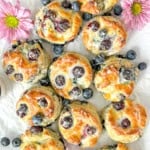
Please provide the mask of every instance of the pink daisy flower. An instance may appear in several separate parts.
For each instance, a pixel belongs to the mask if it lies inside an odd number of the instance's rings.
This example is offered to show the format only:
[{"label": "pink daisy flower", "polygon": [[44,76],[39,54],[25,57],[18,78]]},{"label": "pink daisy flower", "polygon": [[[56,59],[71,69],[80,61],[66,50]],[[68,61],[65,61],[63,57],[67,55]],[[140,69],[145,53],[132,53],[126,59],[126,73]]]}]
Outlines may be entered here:
[{"label": "pink daisy flower", "polygon": [[3,1],[5,0],[0,0],[0,38],[3,38],[9,41],[10,43],[13,40],[17,40],[24,39],[28,37],[30,33],[30,31],[33,27],[33,21],[29,18],[31,17],[31,13],[29,9],[23,8],[25,7],[20,6],[20,4],[19,0],[16,0],[16,4],[14,5],[13,5],[9,2]]},{"label": "pink daisy flower", "polygon": [[146,25],[146,23],[150,22],[150,0],[123,0],[122,3],[123,10],[122,15],[123,20],[128,29],[134,30],[136,29],[140,29]]}]

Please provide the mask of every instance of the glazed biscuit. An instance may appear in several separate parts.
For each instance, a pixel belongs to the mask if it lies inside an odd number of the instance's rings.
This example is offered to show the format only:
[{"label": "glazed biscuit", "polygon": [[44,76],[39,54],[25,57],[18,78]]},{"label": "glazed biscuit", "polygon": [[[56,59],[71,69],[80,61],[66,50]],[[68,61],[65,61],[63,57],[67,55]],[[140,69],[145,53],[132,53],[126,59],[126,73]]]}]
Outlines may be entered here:
[{"label": "glazed biscuit", "polygon": [[19,117],[30,125],[41,126],[46,126],[52,123],[56,120],[60,113],[62,105],[62,101],[61,100],[54,92],[50,87],[38,86],[36,86],[26,91],[19,100],[17,104],[17,110],[16,112]]},{"label": "glazed biscuit", "polygon": [[21,143],[20,150],[65,150],[63,143],[62,144],[61,139],[59,135],[52,131],[48,129],[44,129],[44,128],[37,126],[33,126],[35,127],[31,127],[30,130],[25,131],[25,133],[21,135],[22,145]]},{"label": "glazed biscuit", "polygon": [[131,61],[126,59],[112,56],[104,62],[105,63],[101,65],[101,70],[97,71],[94,78],[94,83],[97,90],[102,93],[105,99],[111,101],[119,101],[125,99],[125,98],[130,96],[134,88],[138,74],[139,71],[138,70]]},{"label": "glazed biscuit", "polygon": [[38,40],[33,40],[29,41],[23,41],[21,44],[19,41],[19,45],[12,45],[13,48],[10,50],[4,53],[3,60],[3,67],[5,72],[11,80],[13,80],[17,82],[24,83],[22,82],[28,83],[32,83],[32,84],[36,82],[47,75],[47,70],[50,63],[50,57],[42,47],[41,42],[40,44]]},{"label": "glazed biscuit", "polygon": [[121,143],[119,143],[117,144],[111,145],[107,145],[97,150],[128,150],[128,148],[125,144]]},{"label": "glazed biscuit", "polygon": [[104,125],[107,132],[111,139],[112,139],[115,141],[123,143],[130,143],[135,141],[139,139],[142,135],[147,122],[147,114],[145,108],[140,104],[139,104],[136,102],[129,99],[126,99],[126,100],[118,102],[115,102],[111,104],[105,109],[103,113]]},{"label": "glazed biscuit", "polygon": [[125,30],[120,21],[111,16],[97,16],[95,17],[85,24],[84,28],[83,26],[82,37],[83,43],[87,50],[92,53],[97,55],[101,53],[103,53],[106,55],[112,55],[119,52],[125,45],[126,44],[127,34]]},{"label": "glazed biscuit", "polygon": [[46,6],[45,6],[37,13],[35,23],[37,33],[39,36],[39,37],[48,41],[55,44],[63,44],[72,40],[77,36],[80,30],[80,28],[82,24],[82,19],[79,13],[73,11],[68,9],[66,9],[61,6],[61,2],[55,1],[52,2]]},{"label": "glazed biscuit", "polygon": [[59,129],[61,134],[67,142],[71,143],[72,144],[81,146],[83,148],[90,147],[94,147],[97,143],[99,138],[102,131],[102,128],[100,120],[97,112],[95,107],[91,104],[87,102],[81,101],[74,101],[70,104],[69,104],[65,107],[64,108],[60,116],[58,124],[59,124]]},{"label": "glazed biscuit", "polygon": [[49,71],[49,77],[52,85],[56,92],[61,96],[67,99],[73,100],[74,99],[78,99],[82,94],[82,90],[89,87],[92,81],[93,75],[92,69],[88,59],[80,54],[73,52],[66,52],[61,56],[50,66]]},{"label": "glazed biscuit", "polygon": [[106,12],[112,9],[115,4],[117,4],[118,0],[79,0],[77,1],[81,2],[81,11],[96,15],[105,13]]}]

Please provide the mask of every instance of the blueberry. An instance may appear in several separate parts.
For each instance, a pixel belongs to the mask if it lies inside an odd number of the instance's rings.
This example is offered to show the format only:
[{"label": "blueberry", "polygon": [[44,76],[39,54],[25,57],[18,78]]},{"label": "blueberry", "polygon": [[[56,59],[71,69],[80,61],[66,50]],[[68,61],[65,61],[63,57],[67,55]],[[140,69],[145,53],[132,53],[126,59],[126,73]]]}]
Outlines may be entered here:
[{"label": "blueberry", "polygon": [[50,81],[48,77],[46,77],[44,78],[39,81],[40,83],[40,85],[45,86],[49,86],[50,85]]},{"label": "blueberry", "polygon": [[147,64],[144,62],[142,62],[138,64],[138,69],[141,71],[145,70],[147,68]]},{"label": "blueberry", "polygon": [[119,111],[120,110],[124,109],[125,106],[124,101],[119,101],[121,102],[113,102],[113,107],[117,110]]},{"label": "blueberry", "polygon": [[88,24],[88,28],[89,28],[94,32],[99,31],[97,30],[101,27],[100,26],[99,22],[95,21],[93,21]]},{"label": "blueberry", "polygon": [[21,144],[21,139],[19,138],[14,138],[12,141],[13,148],[14,147],[19,147]]},{"label": "blueberry", "polygon": [[86,130],[86,132],[88,135],[92,135],[96,133],[96,128],[91,126],[88,126]]},{"label": "blueberry", "polygon": [[41,0],[41,3],[44,5],[46,5],[50,3],[52,1],[50,0]]},{"label": "blueberry", "polygon": [[28,56],[27,56],[30,61],[37,61],[40,55],[40,50],[37,48],[33,48],[35,49],[31,49],[28,53]]},{"label": "blueberry", "polygon": [[120,16],[123,10],[121,6],[120,5],[116,5],[113,10],[115,15],[118,16]]},{"label": "blueberry", "polygon": [[61,3],[62,7],[70,9],[68,8],[71,8],[71,3],[67,0],[65,0]]},{"label": "blueberry", "polygon": [[14,76],[15,80],[18,81],[23,81],[23,75],[20,73],[15,73]]},{"label": "blueberry", "polygon": [[20,105],[16,113],[17,113],[17,115],[21,118],[25,117],[27,113],[28,108],[26,104],[20,104]]},{"label": "blueberry", "polygon": [[64,117],[62,120],[61,118],[60,124],[64,127],[62,128],[68,129],[72,127],[73,123],[73,118],[72,120],[71,116],[68,116]]},{"label": "blueberry", "polygon": [[13,65],[8,65],[6,69],[5,73],[8,75],[12,74],[14,71],[15,70]]},{"label": "blueberry", "polygon": [[83,13],[82,18],[84,19],[82,20],[89,21],[93,16],[94,15],[87,13]]},{"label": "blueberry", "polygon": [[34,133],[35,134],[43,132],[43,128],[39,126],[32,126],[30,129],[31,133]]},{"label": "blueberry", "polygon": [[105,29],[103,29],[99,31],[99,35],[101,38],[105,38],[107,34],[108,31]]},{"label": "blueberry", "polygon": [[70,95],[74,97],[76,97],[80,96],[81,92],[81,89],[79,87],[75,87],[69,92],[69,96]]},{"label": "blueberry", "polygon": [[10,142],[9,138],[5,137],[4,136],[1,140],[1,145],[3,146],[7,146],[11,143]]},{"label": "blueberry", "polygon": [[53,50],[56,55],[61,55],[62,54],[64,49],[64,45],[56,45],[56,43],[53,47]]},{"label": "blueberry", "polygon": [[121,124],[122,128],[126,129],[126,128],[130,127],[131,123],[129,119],[127,118],[126,118],[122,120]]},{"label": "blueberry", "polygon": [[32,120],[35,125],[37,125],[41,124],[41,123],[43,120],[43,116],[40,114],[38,114],[34,116],[33,115]]},{"label": "blueberry", "polygon": [[136,59],[136,52],[133,50],[129,50],[126,54],[126,58],[130,60],[132,60]]},{"label": "blueberry", "polygon": [[110,38],[106,39],[105,39],[101,42],[99,50],[109,50],[111,48],[112,44],[112,42]]},{"label": "blueberry", "polygon": [[48,103],[45,97],[40,98],[38,100],[38,104],[42,107],[47,107]]},{"label": "blueberry", "polygon": [[105,55],[104,54],[100,54],[95,57],[95,61],[96,65],[101,64],[105,61]]},{"label": "blueberry", "polygon": [[85,71],[83,67],[79,66],[75,66],[72,71],[73,74],[75,78],[81,78],[85,73]]},{"label": "blueberry", "polygon": [[93,95],[93,90],[90,88],[85,88],[87,89],[83,89],[83,93],[81,94],[83,94],[83,98],[88,99],[92,97]]},{"label": "blueberry", "polygon": [[98,63],[97,65],[95,59],[92,59],[90,62],[93,69],[97,71],[98,71],[102,68],[101,67]]},{"label": "blueberry", "polygon": [[78,1],[74,1],[72,4],[72,9],[75,11],[80,11],[80,7],[81,5]]},{"label": "blueberry", "polygon": [[56,85],[60,87],[64,86],[66,82],[66,80],[64,76],[62,75],[58,75],[57,77],[56,75],[55,81]]}]

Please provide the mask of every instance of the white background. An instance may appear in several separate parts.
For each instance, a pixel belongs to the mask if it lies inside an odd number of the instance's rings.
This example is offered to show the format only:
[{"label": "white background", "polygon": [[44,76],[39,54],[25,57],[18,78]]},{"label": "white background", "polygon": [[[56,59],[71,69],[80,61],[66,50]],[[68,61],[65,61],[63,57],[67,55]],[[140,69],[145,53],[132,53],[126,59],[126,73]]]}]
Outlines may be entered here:
[{"label": "white background", "polygon": [[[27,127],[24,122],[21,121],[16,115],[16,111],[15,107],[18,100],[21,94],[27,89],[29,85],[25,85],[17,84],[7,78],[3,72],[1,62],[0,63],[0,75],[3,79],[6,87],[6,91],[5,96],[0,98],[0,138],[4,136],[8,136],[11,140],[12,139],[17,136],[24,132],[24,131]],[[148,24],[142,31],[138,31],[130,33],[128,39],[126,47],[120,52],[125,54],[126,50],[132,49],[136,50],[137,54],[137,59],[135,60],[135,64],[137,64],[141,61],[143,61],[147,62],[148,66],[148,67],[145,71],[141,72],[134,92],[134,96],[132,97],[136,97],[138,101],[140,101],[147,109],[149,115],[150,113],[150,24]],[[149,122],[142,138],[135,142],[136,143],[129,144],[129,147],[133,150],[150,150],[150,139],[149,141],[150,133],[150,125]],[[81,37],[79,35],[76,40],[73,42],[68,44],[65,48],[65,50],[67,50],[76,51],[85,55],[88,57],[91,57],[87,51],[84,48],[81,41]],[[34,15],[42,5],[41,4],[40,0],[21,0],[22,5],[31,9],[33,18],[34,18]],[[100,94],[95,91],[93,97],[90,101],[95,104],[98,108],[99,111],[106,103],[103,99]],[[0,40],[0,60],[2,60],[2,56],[5,51],[9,49],[10,45],[5,41],[4,40]],[[110,144],[113,143],[107,136],[107,134],[104,130],[97,147],[108,143]],[[48,52],[52,52],[51,47],[50,45],[45,43],[44,46]],[[13,150],[13,149],[10,144],[10,146],[9,146],[5,148],[0,146],[0,150]],[[73,149],[77,150],[80,148],[70,146],[68,149],[71,150]],[[16,0],[12,0],[13,3]]]}]

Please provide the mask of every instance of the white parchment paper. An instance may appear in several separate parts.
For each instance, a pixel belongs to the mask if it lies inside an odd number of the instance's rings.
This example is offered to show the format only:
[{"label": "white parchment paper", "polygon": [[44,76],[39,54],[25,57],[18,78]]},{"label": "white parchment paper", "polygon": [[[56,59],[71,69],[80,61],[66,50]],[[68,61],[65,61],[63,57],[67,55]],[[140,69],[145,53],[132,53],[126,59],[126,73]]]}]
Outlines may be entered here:
[{"label": "white parchment paper", "polygon": [[[0,97],[0,138],[7,135],[11,140],[16,137],[23,133],[26,128],[28,128],[25,123],[20,120],[17,116],[15,107],[18,100],[20,96],[30,85],[25,85],[17,84],[12,81],[10,81],[4,73],[2,67],[1,61],[0,62],[0,77],[1,75],[5,85],[5,93],[4,97]],[[121,53],[125,53],[127,50],[132,49],[136,50],[137,54],[137,58],[134,63],[137,64],[142,61],[146,61],[149,67],[145,71],[141,72],[134,93],[133,97],[134,97],[139,101],[147,108],[148,114],[150,114],[150,24],[148,24],[142,31],[138,31],[130,33],[126,47],[122,51]],[[143,136],[137,141],[129,145],[131,150],[150,150],[150,123],[148,123]],[[83,54],[89,58],[91,58],[91,56],[85,49],[81,41],[80,34],[75,41],[68,44],[65,48],[66,51],[76,51]],[[34,19],[34,15],[39,9],[42,6],[40,0],[20,0],[22,5],[32,10],[33,17]],[[94,92],[94,96],[89,101],[96,105],[99,110],[108,103],[102,98],[101,94],[97,93],[93,86]],[[99,142],[94,150],[98,147],[106,144],[110,144],[115,143],[109,138],[108,138],[107,134],[104,130]],[[0,39],[0,61],[3,53],[11,46],[5,41]],[[0,150],[17,150],[17,148],[12,148],[11,144],[7,147],[2,147],[0,144]],[[47,51],[52,54],[51,46],[44,42],[44,46]],[[79,150],[79,148],[75,146],[68,145],[68,150]],[[10,0],[11,2],[15,2],[15,0]],[[33,37],[36,37],[33,32]]]}]

